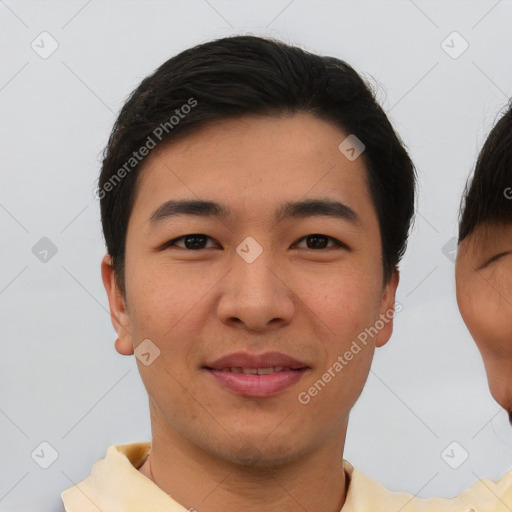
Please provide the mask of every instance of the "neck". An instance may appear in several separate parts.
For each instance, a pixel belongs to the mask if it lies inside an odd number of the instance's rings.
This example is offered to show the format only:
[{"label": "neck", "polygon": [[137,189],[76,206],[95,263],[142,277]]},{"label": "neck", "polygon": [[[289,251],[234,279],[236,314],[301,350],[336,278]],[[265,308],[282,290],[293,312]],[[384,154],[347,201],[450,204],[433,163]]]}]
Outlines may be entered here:
[{"label": "neck", "polygon": [[346,424],[313,451],[285,463],[263,467],[238,464],[211,454],[192,444],[177,432],[152,421],[152,445],[150,455],[139,471],[175,500],[186,508],[203,512],[223,512],[239,508],[248,512],[265,510],[269,512],[295,512],[301,509],[310,512],[339,512],[345,501],[347,486],[342,460],[346,428]]}]

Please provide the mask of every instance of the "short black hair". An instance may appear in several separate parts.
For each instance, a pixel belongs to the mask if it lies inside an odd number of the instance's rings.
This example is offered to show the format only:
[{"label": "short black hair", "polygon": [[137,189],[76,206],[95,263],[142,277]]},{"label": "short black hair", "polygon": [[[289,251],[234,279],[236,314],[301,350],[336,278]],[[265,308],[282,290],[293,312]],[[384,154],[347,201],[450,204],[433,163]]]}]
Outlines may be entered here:
[{"label": "short black hair", "polygon": [[103,161],[97,192],[100,199],[102,226],[108,252],[111,256],[118,285],[124,294],[124,265],[126,233],[135,195],[138,174],[143,166],[142,155],[158,143],[174,140],[202,127],[207,123],[247,115],[277,116],[296,113],[307,113],[333,123],[346,133],[355,135],[365,146],[363,154],[371,196],[378,217],[382,241],[382,254],[385,283],[389,280],[404,252],[414,211],[416,174],[413,164],[402,142],[376,100],[372,89],[349,64],[337,58],[317,55],[275,39],[242,35],[222,38],[201,44],[184,51],[165,62],[152,74],[144,79],[128,98],[115,123],[103,156]]},{"label": "short black hair", "polygon": [[459,219],[459,243],[471,234],[482,223],[491,223],[504,224],[512,222],[512,105],[510,102],[506,111],[491,130],[479,154],[472,179],[468,179],[462,198]]}]

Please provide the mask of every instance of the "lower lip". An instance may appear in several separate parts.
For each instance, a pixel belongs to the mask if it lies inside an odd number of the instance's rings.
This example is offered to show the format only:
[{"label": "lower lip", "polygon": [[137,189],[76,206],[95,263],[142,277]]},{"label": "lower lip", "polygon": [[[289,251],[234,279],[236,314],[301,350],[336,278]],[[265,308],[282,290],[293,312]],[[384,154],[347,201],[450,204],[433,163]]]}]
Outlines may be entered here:
[{"label": "lower lip", "polygon": [[298,382],[307,370],[307,367],[299,370],[287,370],[264,375],[249,375],[241,373],[227,372],[208,369],[208,372],[215,377],[220,384],[234,392],[240,395],[250,397],[267,397],[282,391]]}]

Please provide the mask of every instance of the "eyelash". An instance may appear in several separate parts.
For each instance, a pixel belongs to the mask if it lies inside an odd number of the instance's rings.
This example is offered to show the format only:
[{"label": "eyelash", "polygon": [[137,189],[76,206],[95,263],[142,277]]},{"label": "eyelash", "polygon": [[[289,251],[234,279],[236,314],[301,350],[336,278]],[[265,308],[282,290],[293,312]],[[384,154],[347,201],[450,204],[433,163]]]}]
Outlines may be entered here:
[{"label": "eyelash", "polygon": [[485,262],[480,269],[484,269],[485,268],[496,261],[500,259],[504,256],[508,254],[509,254],[510,251],[506,251],[495,255]]},{"label": "eyelash", "polygon": [[[329,249],[338,248],[342,248],[348,250],[350,250],[349,246],[335,238],[325,235],[318,233],[313,233],[300,238],[294,244],[294,245],[301,242],[309,237],[317,236],[320,237],[325,238],[334,243],[334,246],[318,249],[309,249],[316,251],[324,251]],[[188,237],[205,237],[211,240],[213,240],[212,238],[206,235],[199,233],[194,233],[192,234],[187,234],[169,241],[170,242],[165,243],[162,249],[167,249],[171,247],[177,247],[176,243]],[[185,247],[178,247],[179,249],[183,249],[189,251],[198,251],[203,250],[206,248],[194,249],[189,249]]]}]

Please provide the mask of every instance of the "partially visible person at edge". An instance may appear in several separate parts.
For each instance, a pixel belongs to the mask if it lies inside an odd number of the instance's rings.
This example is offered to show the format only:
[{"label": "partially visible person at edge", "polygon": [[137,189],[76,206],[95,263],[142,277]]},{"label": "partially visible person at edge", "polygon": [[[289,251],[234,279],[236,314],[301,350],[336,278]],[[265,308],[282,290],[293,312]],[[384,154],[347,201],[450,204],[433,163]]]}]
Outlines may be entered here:
[{"label": "partially visible person at edge", "polygon": [[[459,228],[459,245],[456,263],[456,285],[457,301],[462,317],[482,356],[492,397],[507,411],[512,425],[512,99],[505,112],[492,129],[480,152],[472,179],[468,181],[461,205]],[[499,493],[504,504],[503,510],[512,511],[512,470],[502,480],[503,494]]]},{"label": "partially visible person at edge", "polygon": [[[374,350],[389,341],[392,331],[399,262],[404,251],[414,207],[415,172],[409,156],[368,86],[348,64],[336,58],[315,55],[274,40],[249,36],[234,36],[212,41],[187,50],[165,62],[134,91],[120,112],[106,149],[98,189],[107,252],[101,267],[120,355],[136,355],[138,368],[149,397],[152,441],[109,446],[105,458],[96,462],[89,477],[61,493],[67,512],[176,511],[223,512],[227,510],[297,512],[452,510],[475,509],[483,496],[473,489],[453,500],[438,499],[420,500],[406,493],[394,493],[357,471],[343,456],[349,414],[367,379]],[[495,498],[486,488],[486,504]]]}]

